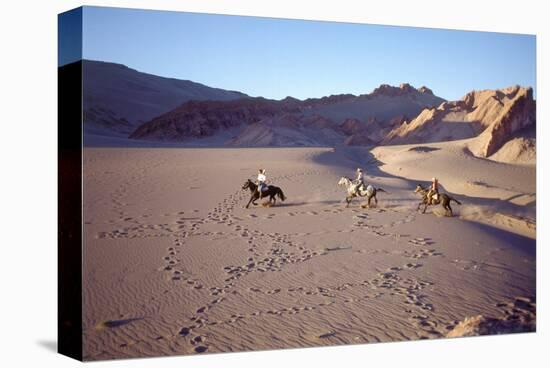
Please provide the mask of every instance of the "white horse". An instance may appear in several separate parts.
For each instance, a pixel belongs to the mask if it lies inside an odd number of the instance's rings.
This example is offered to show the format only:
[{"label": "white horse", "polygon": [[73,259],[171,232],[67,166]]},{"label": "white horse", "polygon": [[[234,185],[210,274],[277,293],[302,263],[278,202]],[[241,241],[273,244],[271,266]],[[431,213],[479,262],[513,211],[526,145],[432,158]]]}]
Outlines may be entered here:
[{"label": "white horse", "polygon": [[346,177],[341,177],[337,185],[345,185],[347,192],[346,201],[347,203],[346,207],[348,207],[351,201],[355,197],[367,197],[367,207],[370,208],[370,203],[373,198],[375,202],[375,206],[377,206],[377,200],[376,196],[377,192],[387,192],[381,188],[376,188],[369,184],[366,188],[362,187],[358,188],[358,184],[354,183],[350,178]]}]

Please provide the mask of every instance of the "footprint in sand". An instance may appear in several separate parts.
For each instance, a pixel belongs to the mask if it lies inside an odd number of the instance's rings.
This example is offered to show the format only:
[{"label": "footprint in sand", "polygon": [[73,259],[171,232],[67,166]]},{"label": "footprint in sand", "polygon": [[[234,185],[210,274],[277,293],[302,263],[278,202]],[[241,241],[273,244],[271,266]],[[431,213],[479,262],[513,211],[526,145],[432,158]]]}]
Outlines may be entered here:
[{"label": "footprint in sand", "polygon": [[199,335],[194,337],[190,340],[192,345],[202,344],[206,341],[206,337],[201,335]]},{"label": "footprint in sand", "polygon": [[182,327],[179,333],[179,335],[183,336],[187,336],[191,332],[191,328],[187,327]]},{"label": "footprint in sand", "polygon": [[414,244],[412,245],[423,246],[433,244],[433,242],[430,238],[418,237],[410,240],[409,239],[409,243]]},{"label": "footprint in sand", "polygon": [[209,309],[207,308],[209,307],[206,306],[202,307],[198,309],[197,309],[196,313],[198,314],[203,313]]},{"label": "footprint in sand", "polygon": [[536,298],[532,296],[527,297],[519,296],[514,298],[514,300],[510,302],[504,302],[496,303],[496,306],[501,309],[502,313],[505,315],[505,319],[510,320],[520,320],[524,322],[529,323],[536,319]]},{"label": "footprint in sand", "polygon": [[444,254],[440,252],[438,252],[434,249],[428,249],[430,250],[423,249],[418,252],[412,252],[404,251],[403,254],[406,257],[416,259],[421,259],[434,256],[441,256]]}]

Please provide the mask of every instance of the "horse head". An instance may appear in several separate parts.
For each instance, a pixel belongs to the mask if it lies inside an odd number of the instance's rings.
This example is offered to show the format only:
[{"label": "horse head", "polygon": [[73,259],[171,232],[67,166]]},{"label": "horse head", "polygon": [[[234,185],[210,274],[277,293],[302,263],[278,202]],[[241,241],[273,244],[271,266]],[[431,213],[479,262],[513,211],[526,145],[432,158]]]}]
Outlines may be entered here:
[{"label": "horse head", "polygon": [[416,188],[414,192],[415,193],[422,193],[426,192],[426,189],[422,187],[422,185],[421,184],[417,184]]},{"label": "horse head", "polygon": [[247,179],[247,181],[243,184],[242,188],[243,190],[247,189],[251,189],[249,190],[253,191],[256,189],[257,185],[257,184],[252,181],[253,180]]},{"label": "horse head", "polygon": [[351,182],[348,178],[343,176],[343,177],[339,180],[338,185],[347,185]]}]

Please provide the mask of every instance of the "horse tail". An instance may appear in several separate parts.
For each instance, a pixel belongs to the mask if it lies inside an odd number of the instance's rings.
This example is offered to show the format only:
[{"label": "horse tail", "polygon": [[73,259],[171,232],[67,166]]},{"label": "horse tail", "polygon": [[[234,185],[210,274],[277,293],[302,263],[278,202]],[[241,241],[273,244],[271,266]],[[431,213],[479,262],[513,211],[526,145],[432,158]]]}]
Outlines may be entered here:
[{"label": "horse tail", "polygon": [[460,202],[454,198],[453,197],[449,197],[450,201],[454,201],[455,202],[459,205],[461,205],[461,202]]},{"label": "horse tail", "polygon": [[285,201],[286,199],[286,198],[283,192],[279,187],[277,193],[278,197],[282,200],[280,201]]},{"label": "horse tail", "polygon": [[378,192],[381,192],[388,193],[388,192],[381,188],[376,188],[377,193]]}]

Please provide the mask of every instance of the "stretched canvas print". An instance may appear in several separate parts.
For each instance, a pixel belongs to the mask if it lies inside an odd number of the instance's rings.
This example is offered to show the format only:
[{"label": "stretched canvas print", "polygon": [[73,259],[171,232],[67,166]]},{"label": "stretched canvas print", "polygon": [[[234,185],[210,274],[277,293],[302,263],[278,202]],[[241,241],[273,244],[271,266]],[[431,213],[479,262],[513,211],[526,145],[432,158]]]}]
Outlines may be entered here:
[{"label": "stretched canvas print", "polygon": [[59,15],[59,351],[77,359],[92,360],[247,351],[532,332],[536,330],[536,42],[535,35],[495,33],[83,6]]}]

